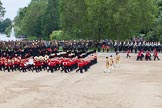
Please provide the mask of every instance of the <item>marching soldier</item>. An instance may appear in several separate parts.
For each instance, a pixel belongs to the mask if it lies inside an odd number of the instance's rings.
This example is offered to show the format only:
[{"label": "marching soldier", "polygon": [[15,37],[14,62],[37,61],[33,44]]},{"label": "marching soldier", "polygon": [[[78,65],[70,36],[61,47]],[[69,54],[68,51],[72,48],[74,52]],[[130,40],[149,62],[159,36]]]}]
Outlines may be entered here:
[{"label": "marching soldier", "polygon": [[114,70],[114,61],[112,56],[111,54],[109,61],[110,65],[110,69],[113,70]]},{"label": "marching soldier", "polygon": [[109,46],[110,45],[106,45],[106,49],[108,53],[110,48]]},{"label": "marching soldier", "polygon": [[84,61],[80,60],[82,61],[78,62],[78,66],[79,68],[80,69],[76,70],[76,72],[80,71],[80,73],[83,73]]},{"label": "marching soldier", "polygon": [[137,61],[140,60],[142,61],[143,57],[144,57],[142,49],[138,54],[137,57]]},{"label": "marching soldier", "polygon": [[120,56],[118,52],[116,52],[115,63],[116,61],[116,65],[119,69],[120,65]]},{"label": "marching soldier", "polygon": [[127,58],[130,57],[128,58],[132,57],[128,54],[130,54],[130,50],[128,48],[127,53],[126,59]]},{"label": "marching soldier", "polygon": [[102,44],[102,49],[104,53],[105,46],[106,45]]},{"label": "marching soldier", "polygon": [[154,49],[154,60],[155,62],[156,58],[159,60],[160,60],[158,56],[158,51],[157,53],[156,49]]},{"label": "marching soldier", "polygon": [[106,67],[104,71],[105,73],[110,72],[111,72],[110,69],[110,63],[108,57],[106,57]]},{"label": "marching soldier", "polygon": [[146,61],[151,60],[151,56],[150,51],[147,51],[145,57]]}]

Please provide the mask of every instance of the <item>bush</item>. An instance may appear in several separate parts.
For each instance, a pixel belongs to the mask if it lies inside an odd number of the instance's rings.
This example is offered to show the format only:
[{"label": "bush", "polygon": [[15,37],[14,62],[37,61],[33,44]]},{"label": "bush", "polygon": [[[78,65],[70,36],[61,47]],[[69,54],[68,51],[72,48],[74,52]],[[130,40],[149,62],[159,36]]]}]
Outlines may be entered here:
[{"label": "bush", "polygon": [[50,35],[50,40],[54,40],[52,39],[58,40],[62,39],[63,35],[63,31],[61,30],[57,31],[53,31]]},{"label": "bush", "polygon": [[68,33],[63,32],[62,30],[57,30],[59,31],[53,31],[50,35],[50,40],[71,40],[76,38],[72,36]]},{"label": "bush", "polygon": [[27,40],[36,40],[39,39],[35,36],[29,36],[28,35]]}]

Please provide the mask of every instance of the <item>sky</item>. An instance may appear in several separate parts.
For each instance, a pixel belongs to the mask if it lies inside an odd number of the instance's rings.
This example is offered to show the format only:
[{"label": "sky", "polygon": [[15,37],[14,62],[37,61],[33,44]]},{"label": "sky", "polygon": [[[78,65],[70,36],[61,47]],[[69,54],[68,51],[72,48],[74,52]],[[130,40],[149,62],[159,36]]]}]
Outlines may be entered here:
[{"label": "sky", "polygon": [[22,8],[26,6],[30,3],[31,0],[1,0],[2,4],[3,2],[3,7],[5,8],[6,12],[4,18],[10,18],[12,21],[17,14],[20,7],[21,8]]}]

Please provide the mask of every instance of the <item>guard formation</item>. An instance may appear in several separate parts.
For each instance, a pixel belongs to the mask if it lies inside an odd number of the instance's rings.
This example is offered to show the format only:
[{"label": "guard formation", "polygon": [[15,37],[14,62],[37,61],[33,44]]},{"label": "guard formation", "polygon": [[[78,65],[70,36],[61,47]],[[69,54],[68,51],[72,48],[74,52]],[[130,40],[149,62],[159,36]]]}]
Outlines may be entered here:
[{"label": "guard formation", "polygon": [[124,52],[124,53],[128,51],[129,49],[131,53],[137,53],[139,51],[143,50],[144,52],[148,51],[153,52],[155,48],[157,52],[162,52],[162,44],[161,46],[160,42],[153,42],[139,41],[123,41],[117,42],[116,40],[113,44],[114,50],[115,52],[119,51],[120,52]]},{"label": "guard formation", "polygon": [[139,61],[138,60],[142,61],[144,57],[147,62],[148,60],[151,61],[153,59],[150,57],[153,57],[154,62],[156,59],[159,60],[160,60],[158,54],[158,50],[157,52],[156,47],[153,51],[153,54],[151,56],[151,52],[149,50],[147,51],[146,52],[144,56],[144,51],[143,50],[139,51],[137,55],[137,59],[135,60]]},{"label": "guard formation", "polygon": [[162,52],[162,44],[161,46],[160,42],[154,42],[138,41],[126,41],[122,42],[114,42],[114,51],[117,52],[117,51],[126,53],[126,55],[127,53],[126,58],[130,58],[130,56],[131,58],[130,53],[137,53],[137,57],[136,59],[138,62],[138,60],[142,61],[143,59],[143,57],[146,61],[155,60],[160,60],[158,54],[160,52]]},{"label": "guard formation", "polygon": [[87,43],[75,43],[78,45],[70,44],[66,45],[65,42],[63,46],[63,51],[59,51],[58,48],[58,43],[54,41],[49,43],[44,41],[15,41],[17,42],[11,41],[7,42],[1,41],[0,44],[1,44],[0,57],[0,70],[6,72],[12,72],[16,71],[25,72],[30,71],[34,72],[39,72],[47,70],[49,72],[55,72],[59,70],[66,73],[76,70],[76,72],[81,72],[79,73],[87,72],[90,67],[91,66],[97,63],[97,61],[96,50],[90,51],[88,51],[88,47],[86,47]]}]

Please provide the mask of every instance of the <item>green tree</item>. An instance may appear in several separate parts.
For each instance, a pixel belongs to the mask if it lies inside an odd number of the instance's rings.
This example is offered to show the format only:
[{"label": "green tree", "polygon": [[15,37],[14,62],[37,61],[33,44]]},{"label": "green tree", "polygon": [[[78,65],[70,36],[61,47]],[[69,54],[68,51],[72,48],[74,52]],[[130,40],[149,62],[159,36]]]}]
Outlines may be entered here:
[{"label": "green tree", "polygon": [[[17,30],[24,34],[28,36],[46,37],[50,35],[53,31],[57,31],[62,30],[65,37],[76,39],[99,39],[99,32],[101,36],[101,39],[108,38],[115,39],[119,40],[126,39],[141,32],[147,34],[152,28],[156,24],[154,24],[156,19],[157,13],[157,4],[155,3],[161,4],[158,2],[162,0],[103,0],[45,0],[47,1],[41,0],[33,0],[28,7],[24,8],[20,11],[18,16],[14,19],[17,26]],[[162,27],[159,25],[158,30]]]},{"label": "green tree", "polygon": [[20,27],[24,35],[31,36],[36,36],[40,37],[41,35],[41,18],[44,14],[47,2],[44,0],[33,0],[29,6],[28,7],[26,11],[24,8],[24,13],[25,13],[24,18],[22,14],[22,19],[20,23],[21,24]]},{"label": "green tree", "polygon": [[1,33],[5,33],[6,28],[7,28],[12,25],[12,21],[11,20],[7,18],[8,19],[6,19],[2,21],[0,21],[0,31]]},{"label": "green tree", "polygon": [[2,18],[4,16],[5,12],[6,12],[4,7],[2,6],[2,2],[0,0],[0,18]]},{"label": "green tree", "polygon": [[157,13],[156,20],[154,22],[153,26],[150,27],[152,28],[148,28],[147,31],[147,36],[145,38],[148,40],[153,41],[157,41],[157,40],[161,41],[162,29],[162,0],[155,0],[157,5],[157,9],[159,9],[155,12]]},{"label": "green tree", "polygon": [[69,34],[76,37],[73,38],[85,38],[80,36],[86,34],[86,31],[85,31],[88,26],[87,12],[87,8],[85,0],[61,0],[60,3],[60,9],[61,25],[62,29],[66,32],[64,33],[71,33]]},{"label": "green tree", "polygon": [[58,0],[48,0],[48,1],[45,13],[42,19],[42,35],[47,36],[49,36],[53,31],[58,30],[59,30],[59,10],[58,12],[59,8]]}]

